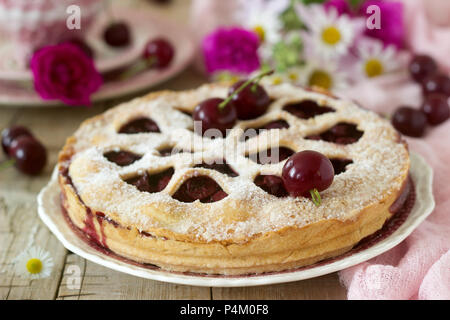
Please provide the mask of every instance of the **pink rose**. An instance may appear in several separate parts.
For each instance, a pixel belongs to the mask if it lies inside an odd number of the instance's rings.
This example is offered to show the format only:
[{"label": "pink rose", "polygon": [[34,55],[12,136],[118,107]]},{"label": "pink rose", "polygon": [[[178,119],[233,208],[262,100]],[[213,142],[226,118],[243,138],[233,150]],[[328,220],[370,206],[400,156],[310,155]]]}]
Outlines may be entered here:
[{"label": "pink rose", "polygon": [[34,83],[35,89],[43,99],[48,100],[57,99],[69,105],[91,105],[90,96],[99,89],[102,84],[102,78],[96,69],[91,58],[86,55],[82,50],[75,45],[67,43],[45,47],[35,52],[32,57],[30,64],[34,79]]}]

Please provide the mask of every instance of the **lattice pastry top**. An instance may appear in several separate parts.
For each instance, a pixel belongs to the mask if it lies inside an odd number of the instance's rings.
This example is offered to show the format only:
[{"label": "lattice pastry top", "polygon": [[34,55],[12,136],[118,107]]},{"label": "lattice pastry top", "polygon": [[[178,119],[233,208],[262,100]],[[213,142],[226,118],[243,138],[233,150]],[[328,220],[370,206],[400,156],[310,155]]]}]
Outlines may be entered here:
[{"label": "lattice pastry top", "polygon": [[[350,102],[286,84],[265,87],[272,101],[267,113],[256,119],[238,122],[225,138],[210,139],[193,132],[193,119],[189,116],[198,102],[211,97],[226,97],[228,85],[210,84],[194,90],[182,92],[160,92],[133,100],[85,122],[67,143],[60,158],[60,167],[67,166],[74,186],[83,202],[92,210],[101,212],[121,225],[133,227],[158,237],[171,237],[201,241],[228,241],[239,242],[264,233],[281,229],[288,226],[302,226],[325,219],[345,220],[354,218],[359,211],[400,188],[409,168],[409,157],[407,147],[387,120]],[[337,174],[330,188],[322,192],[322,206],[316,207],[310,199],[288,197],[278,179],[285,161],[264,162],[264,151],[279,151],[281,161],[294,152],[310,149],[321,152],[332,160]],[[258,135],[243,136],[245,129],[263,128]],[[210,165],[224,160],[226,164]],[[253,156],[262,151],[259,158]]]}]

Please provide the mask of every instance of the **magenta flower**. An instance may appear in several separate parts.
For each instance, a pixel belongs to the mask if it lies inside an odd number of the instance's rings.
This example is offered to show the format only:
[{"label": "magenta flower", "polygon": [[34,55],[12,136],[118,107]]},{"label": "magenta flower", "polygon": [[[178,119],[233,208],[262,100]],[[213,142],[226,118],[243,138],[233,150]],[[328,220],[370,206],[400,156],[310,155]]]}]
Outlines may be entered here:
[{"label": "magenta flower", "polygon": [[327,11],[331,8],[333,7],[336,9],[339,16],[343,14],[352,15],[351,9],[349,4],[347,0],[329,0],[324,3],[324,6]]},{"label": "magenta flower", "polygon": [[403,3],[396,1],[374,0],[366,0],[362,5],[360,9],[361,15],[368,17],[372,14],[367,14],[367,7],[374,5],[378,6],[380,9],[380,15],[381,29],[367,29],[365,33],[367,36],[379,39],[387,46],[392,44],[398,48],[402,48],[404,44],[404,38],[403,7]]},{"label": "magenta flower", "polygon": [[48,100],[58,99],[69,105],[91,105],[90,96],[99,89],[102,84],[102,78],[96,69],[91,58],[86,55],[82,50],[75,45],[67,43],[45,47],[35,52],[32,57],[30,64],[34,79],[34,85],[35,89],[43,99]]},{"label": "magenta flower", "polygon": [[247,74],[260,68],[260,62],[258,54],[259,40],[256,34],[245,29],[237,27],[233,27],[229,29],[220,28],[211,33],[204,38],[202,46],[206,69],[210,74],[216,71],[227,71],[235,73],[242,73]]}]

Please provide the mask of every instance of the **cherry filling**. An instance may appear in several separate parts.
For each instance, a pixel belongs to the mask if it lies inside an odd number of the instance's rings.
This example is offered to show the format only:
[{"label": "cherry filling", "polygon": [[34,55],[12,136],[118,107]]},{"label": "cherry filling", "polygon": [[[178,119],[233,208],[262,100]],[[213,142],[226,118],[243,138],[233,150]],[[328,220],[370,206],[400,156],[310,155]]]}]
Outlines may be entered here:
[{"label": "cherry filling", "polygon": [[278,148],[273,148],[265,150],[264,152],[260,151],[261,152],[251,154],[247,156],[250,160],[259,164],[273,164],[278,163],[286,159],[295,153],[292,149],[284,147],[276,147]]},{"label": "cherry filling", "polygon": [[335,112],[335,109],[325,106],[320,106],[315,102],[311,100],[305,100],[298,103],[293,103],[287,105],[282,109],[288,112],[299,118],[303,119],[307,119],[315,117],[315,116],[331,112]]},{"label": "cherry filling", "polygon": [[186,150],[180,149],[178,149],[174,147],[168,147],[160,150],[158,150],[160,156],[164,157],[171,156],[171,155],[186,152],[191,152]]},{"label": "cherry filling", "polygon": [[240,140],[245,141],[253,137],[259,135],[260,131],[267,130],[278,129],[289,128],[289,124],[284,120],[276,120],[268,123],[258,128],[249,128],[245,129],[244,133]]},{"label": "cherry filling", "polygon": [[272,175],[259,175],[255,178],[254,182],[256,185],[268,193],[277,197],[286,197],[288,194],[284,186],[282,178],[278,176]]},{"label": "cherry filling", "polygon": [[238,172],[237,174],[223,159],[222,163],[214,163],[210,164],[204,163],[196,165],[195,164],[195,168],[204,168],[218,171],[231,177],[235,177],[238,176]]},{"label": "cherry filling", "polygon": [[141,156],[127,151],[111,151],[109,152],[104,154],[104,156],[108,161],[113,162],[120,166],[127,166],[131,164],[140,159],[141,159]]},{"label": "cherry filling", "polygon": [[119,129],[119,133],[132,134],[142,133],[153,132],[160,132],[160,130],[157,124],[152,120],[148,118],[144,117],[140,118],[138,118],[129,122],[124,125]]},{"label": "cherry filling", "polygon": [[203,203],[209,203],[218,201],[226,197],[228,194],[222,190],[222,189],[214,180],[209,177],[205,176],[199,176],[197,177],[193,177],[184,182],[172,197],[177,200],[183,202],[187,202],[189,203],[198,200]]},{"label": "cherry filling", "polygon": [[126,183],[133,185],[140,191],[145,192],[153,193],[162,191],[166,187],[170,180],[174,172],[174,168],[169,168],[162,172],[155,174],[151,175],[147,172],[141,175],[125,180]]},{"label": "cherry filling", "polygon": [[346,167],[350,164],[354,162],[353,161],[348,159],[341,159],[335,158],[337,159],[330,159],[331,162],[334,169],[335,176],[346,171]]},{"label": "cherry filling", "polygon": [[363,134],[364,133],[356,128],[358,127],[354,124],[346,123],[342,122],[337,124],[321,134],[307,136],[306,139],[313,140],[322,140],[338,144],[345,144],[343,145],[351,144],[356,142],[360,139]]}]

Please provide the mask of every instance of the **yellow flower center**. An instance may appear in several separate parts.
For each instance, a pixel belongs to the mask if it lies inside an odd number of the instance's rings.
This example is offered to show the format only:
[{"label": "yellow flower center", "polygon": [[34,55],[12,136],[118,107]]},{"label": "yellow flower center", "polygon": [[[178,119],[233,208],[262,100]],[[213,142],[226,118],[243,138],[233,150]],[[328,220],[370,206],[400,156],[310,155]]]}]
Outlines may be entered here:
[{"label": "yellow flower center", "polygon": [[29,260],[28,261],[26,264],[26,268],[30,274],[38,274],[42,271],[43,267],[42,261],[36,258],[33,258]]},{"label": "yellow flower center", "polygon": [[260,25],[258,25],[254,27],[253,30],[258,36],[260,41],[263,42],[264,42],[265,38],[265,32],[264,28]]},{"label": "yellow flower center", "polygon": [[295,73],[289,73],[288,76],[291,81],[296,82],[298,79],[298,75]]},{"label": "yellow flower center", "polygon": [[326,72],[322,70],[316,70],[310,75],[308,83],[310,87],[316,86],[317,87],[324,88],[322,89],[328,90],[332,87],[333,81],[331,76]]},{"label": "yellow flower center", "polygon": [[384,70],[383,65],[378,59],[373,58],[368,60],[367,60],[365,64],[365,69],[366,75],[370,78],[378,76],[382,74],[383,74]]},{"label": "yellow flower center", "polygon": [[341,39],[341,34],[339,30],[335,27],[333,26],[329,26],[322,31],[322,41],[329,45],[336,45]]},{"label": "yellow flower center", "polygon": [[279,76],[275,76],[270,80],[272,80],[272,84],[274,85],[278,85],[282,83],[283,81],[283,79]]}]

